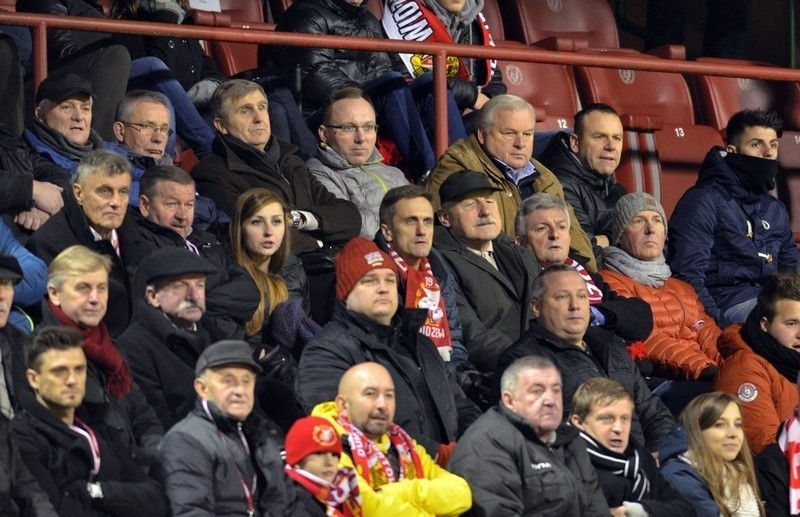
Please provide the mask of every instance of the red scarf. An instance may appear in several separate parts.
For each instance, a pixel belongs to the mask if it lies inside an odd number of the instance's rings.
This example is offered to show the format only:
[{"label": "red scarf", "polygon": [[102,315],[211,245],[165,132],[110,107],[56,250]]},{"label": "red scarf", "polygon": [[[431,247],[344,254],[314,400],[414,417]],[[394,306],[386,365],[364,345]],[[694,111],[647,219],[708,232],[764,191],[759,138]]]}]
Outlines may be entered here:
[{"label": "red scarf", "polygon": [[390,255],[397,265],[399,270],[401,281],[406,285],[406,298],[404,302],[404,307],[411,308],[426,309],[428,313],[425,322],[420,328],[419,332],[430,339],[436,347],[445,362],[449,362],[452,350],[450,329],[446,309],[445,301],[438,283],[426,258],[422,258],[418,269],[413,269],[392,249],[391,245],[387,244]]},{"label": "red scarf", "polygon": [[360,517],[362,514],[361,499],[355,472],[352,468],[340,468],[332,482],[328,482],[304,470],[286,465],[285,470],[287,475],[313,495],[316,500],[325,505],[326,515],[340,517]]},{"label": "red scarf", "polygon": [[83,327],[72,321],[63,311],[60,306],[56,306],[48,300],[49,307],[60,325],[78,330],[83,338],[83,349],[89,361],[100,367],[106,375],[106,389],[113,397],[119,399],[132,391],[133,383],[128,365],[112,341],[105,324],[101,322],[96,327],[90,328]]},{"label": "red scarf", "polygon": [[589,296],[590,305],[599,305],[602,301],[603,295],[602,290],[598,288],[588,271],[578,262],[568,256],[564,262],[564,263],[576,269],[583,279],[585,281]]},{"label": "red scarf", "polygon": [[339,415],[338,422],[346,431],[353,462],[359,474],[375,489],[385,484],[405,479],[424,479],[424,472],[419,454],[411,437],[400,427],[392,422],[388,434],[391,445],[395,450],[400,461],[400,472],[395,473],[386,455],[359,429],[352,425],[348,418]]},{"label": "red scarf", "polygon": [[786,457],[789,467],[789,494],[790,510],[792,514],[800,513],[800,461],[797,459],[800,458],[800,415],[797,408],[785,422],[778,440],[778,444]]},{"label": "red scarf", "polygon": [[[433,12],[416,0],[388,0],[385,5],[382,23],[388,37],[394,40],[454,43],[451,35],[440,19]],[[488,85],[498,63],[494,60],[486,59],[486,78],[472,78],[469,69],[462,58],[454,56],[446,56],[446,71],[448,77],[456,77],[466,80],[474,80],[482,87]],[[415,77],[419,76],[429,71],[428,66],[432,64],[432,56],[425,54],[408,54],[400,53],[399,56],[411,74]],[[480,34],[480,41],[486,46],[495,46],[490,34],[487,22],[482,13],[478,13],[477,18]]]}]

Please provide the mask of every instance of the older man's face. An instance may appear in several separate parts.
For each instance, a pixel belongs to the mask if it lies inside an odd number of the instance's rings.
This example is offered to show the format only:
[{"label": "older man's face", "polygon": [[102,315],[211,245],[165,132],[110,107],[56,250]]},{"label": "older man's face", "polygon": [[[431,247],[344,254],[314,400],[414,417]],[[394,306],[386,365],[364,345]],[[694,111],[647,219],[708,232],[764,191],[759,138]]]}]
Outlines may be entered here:
[{"label": "older man's face", "polygon": [[192,273],[176,277],[162,282],[157,286],[148,286],[145,295],[149,304],[161,310],[172,322],[181,327],[190,328],[202,318],[206,308],[205,297],[205,290],[206,278],[204,274]]},{"label": "older man's face", "polygon": [[57,102],[46,100],[42,101],[36,109],[36,117],[48,127],[60,133],[72,144],[83,147],[89,141],[92,118],[92,99],[89,95],[82,93],[77,93]]},{"label": "older man's face", "polygon": [[489,154],[516,170],[521,169],[530,161],[533,152],[535,119],[534,113],[528,109],[518,110],[499,110],[494,113],[494,126],[487,131],[478,130],[477,137],[480,143]]},{"label": "older man's face", "polygon": [[108,238],[112,231],[121,226],[128,205],[131,180],[131,175],[127,172],[120,174],[109,175],[102,172],[97,172],[84,176],[80,183],[73,183],[73,192],[76,199],[88,219],[90,226],[104,238]]},{"label": "older man's face", "polygon": [[528,215],[526,223],[526,234],[524,238],[528,247],[533,251],[538,261],[545,266],[564,262],[567,258],[571,241],[569,231],[570,222],[566,213],[558,208],[537,209]]},{"label": "older man's face", "polygon": [[271,129],[268,111],[267,99],[261,92],[256,90],[238,98],[223,100],[225,119],[217,118],[213,122],[217,130],[223,134],[228,134],[259,150],[264,149],[271,135]]},{"label": "older man's face", "polygon": [[467,198],[439,212],[441,224],[450,229],[458,240],[473,249],[481,250],[491,241],[498,237],[501,231],[499,208],[491,190],[474,192]]},{"label": "older man's face", "polygon": [[195,208],[196,190],[194,184],[183,184],[172,181],[158,181],[155,186],[153,200],[144,195],[140,195],[140,213],[148,220],[161,226],[170,228],[186,239],[192,230]]},{"label": "older man's face", "polygon": [[87,273],[67,275],[61,286],[57,290],[53,285],[48,286],[48,294],[50,302],[59,307],[71,321],[85,328],[94,328],[99,324],[105,315],[108,301],[108,294],[109,285],[108,274],[105,269],[101,268]]},{"label": "older man's face", "polygon": [[650,210],[644,210],[635,215],[629,222],[619,239],[619,247],[636,258],[643,261],[651,261],[656,260],[662,255],[666,238],[666,229],[665,222],[658,212]]},{"label": "older man's face", "polygon": [[520,373],[515,391],[504,391],[501,395],[502,402],[509,410],[518,415],[531,425],[540,439],[546,442],[561,423],[563,416],[562,383],[560,374],[555,367],[542,369],[530,368]]},{"label": "older man's face", "polygon": [[585,282],[578,272],[574,270],[570,271],[553,272],[544,279],[545,289],[542,299],[533,301],[533,314],[539,324],[553,334],[570,344],[577,345],[581,343],[590,322],[590,308],[588,291]]},{"label": "older man's face", "polygon": [[327,144],[351,165],[361,165],[368,161],[374,151],[377,138],[377,128],[375,112],[370,103],[361,98],[339,100],[333,105],[328,123],[319,127],[319,137],[322,143]]},{"label": "older man's face", "polygon": [[128,120],[114,122],[114,131],[116,139],[138,154],[151,157],[158,161],[163,159],[170,131],[170,118],[168,109],[162,104],[146,101],[136,103]]}]

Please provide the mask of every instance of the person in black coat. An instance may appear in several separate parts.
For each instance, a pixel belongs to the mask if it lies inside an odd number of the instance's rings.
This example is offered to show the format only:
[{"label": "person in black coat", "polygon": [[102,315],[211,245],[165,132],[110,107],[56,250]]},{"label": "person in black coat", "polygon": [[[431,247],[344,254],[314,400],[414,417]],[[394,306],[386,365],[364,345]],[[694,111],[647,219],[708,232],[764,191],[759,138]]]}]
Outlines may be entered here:
[{"label": "person in black coat", "polygon": [[434,456],[448,447],[479,415],[479,411],[466,397],[453,378],[447,373],[444,362],[429,339],[419,333],[419,326],[427,315],[425,310],[398,310],[396,266],[389,256],[379,250],[373,242],[360,237],[347,244],[336,257],[338,302],[332,319],[307,345],[300,360],[296,384],[298,399],[302,407],[309,413],[318,403],[335,400],[339,379],[349,368],[359,363],[370,361],[383,365],[390,372],[396,388],[397,412],[395,421]]},{"label": "person in black coat", "polygon": [[587,448],[591,461],[597,472],[600,484],[613,515],[623,509],[628,516],[645,515],[652,517],[670,517],[676,515],[693,515],[692,507],[661,477],[655,458],[640,446],[630,441],[631,424],[633,417],[634,403],[630,392],[619,382],[605,378],[593,378],[581,385],[573,396],[570,423],[579,430]]},{"label": "person in black coat", "polygon": [[0,415],[0,512],[4,515],[31,515],[39,517],[54,517],[58,516],[47,495],[33,476],[23,460],[16,442],[12,440],[8,420],[5,416]]},{"label": "person in black coat", "polygon": [[[669,431],[674,421],[668,409],[659,398],[653,395],[621,339],[603,329],[589,326],[589,302],[585,283],[575,269],[565,264],[556,264],[544,270],[534,283],[533,310],[535,320],[526,334],[512,346],[502,353],[498,361],[498,377],[515,359],[530,355],[540,355],[553,361],[562,373],[564,400],[570,401],[577,388],[588,379],[596,377],[607,377],[618,381],[630,391],[635,402],[635,414],[633,419],[631,435],[635,443],[655,452]],[[571,409],[569,402],[564,403],[564,419],[569,416]]]},{"label": "person in black coat", "polygon": [[81,516],[98,516],[102,515],[129,516],[146,514],[154,517],[169,515],[168,502],[160,486],[145,475],[123,443],[116,440],[116,433],[108,431],[103,425],[89,424],[79,407],[83,399],[87,376],[87,361],[82,349],[82,339],[79,333],[71,329],[56,327],[42,327],[36,331],[30,343],[26,345],[27,373],[29,384],[36,394],[36,399],[27,401],[23,411],[12,422],[13,433],[23,459],[48,496],[60,515]]}]

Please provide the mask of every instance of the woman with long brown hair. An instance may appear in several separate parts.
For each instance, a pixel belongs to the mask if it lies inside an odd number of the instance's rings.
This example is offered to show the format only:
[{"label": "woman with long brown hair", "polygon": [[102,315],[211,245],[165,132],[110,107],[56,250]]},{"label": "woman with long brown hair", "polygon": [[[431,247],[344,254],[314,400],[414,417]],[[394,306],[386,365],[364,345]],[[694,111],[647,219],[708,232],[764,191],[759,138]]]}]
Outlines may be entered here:
[{"label": "woman with long brown hair", "polygon": [[661,473],[671,486],[693,505],[698,517],[764,517],[765,513],[760,497],[751,454],[744,436],[741,409],[736,398],[724,392],[713,392],[698,396],[688,404],[679,417],[680,423],[662,445],[660,453],[663,464]]}]

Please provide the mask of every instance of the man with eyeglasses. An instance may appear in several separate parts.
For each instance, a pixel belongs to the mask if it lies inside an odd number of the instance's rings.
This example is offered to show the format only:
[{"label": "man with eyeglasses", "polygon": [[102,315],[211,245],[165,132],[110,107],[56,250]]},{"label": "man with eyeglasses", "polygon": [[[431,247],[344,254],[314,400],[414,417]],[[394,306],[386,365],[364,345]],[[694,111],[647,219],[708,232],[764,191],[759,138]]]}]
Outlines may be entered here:
[{"label": "man with eyeglasses", "polygon": [[[425,187],[431,193],[438,194],[440,187],[450,175],[465,169],[484,173],[496,191],[493,196],[499,208],[501,230],[512,238],[515,234],[514,223],[521,201],[536,192],[547,192],[564,199],[563,187],[554,174],[532,156],[534,147],[535,112],[533,107],[522,98],[511,95],[497,95],[486,102],[476,117],[476,132],[450,146],[426,180]],[[576,219],[573,209],[569,206],[571,251],[587,260],[587,268],[593,272],[597,269],[590,240]]]},{"label": "man with eyeglasses", "polygon": [[348,87],[334,92],[324,106],[323,123],[317,128],[320,141],[317,156],[307,161],[310,172],[337,198],[349,200],[358,208],[362,219],[361,236],[372,239],[379,228],[378,211],[381,201],[389,189],[409,184],[402,171],[383,163],[381,153],[376,149],[377,131],[376,114],[370,99],[360,88]]}]

